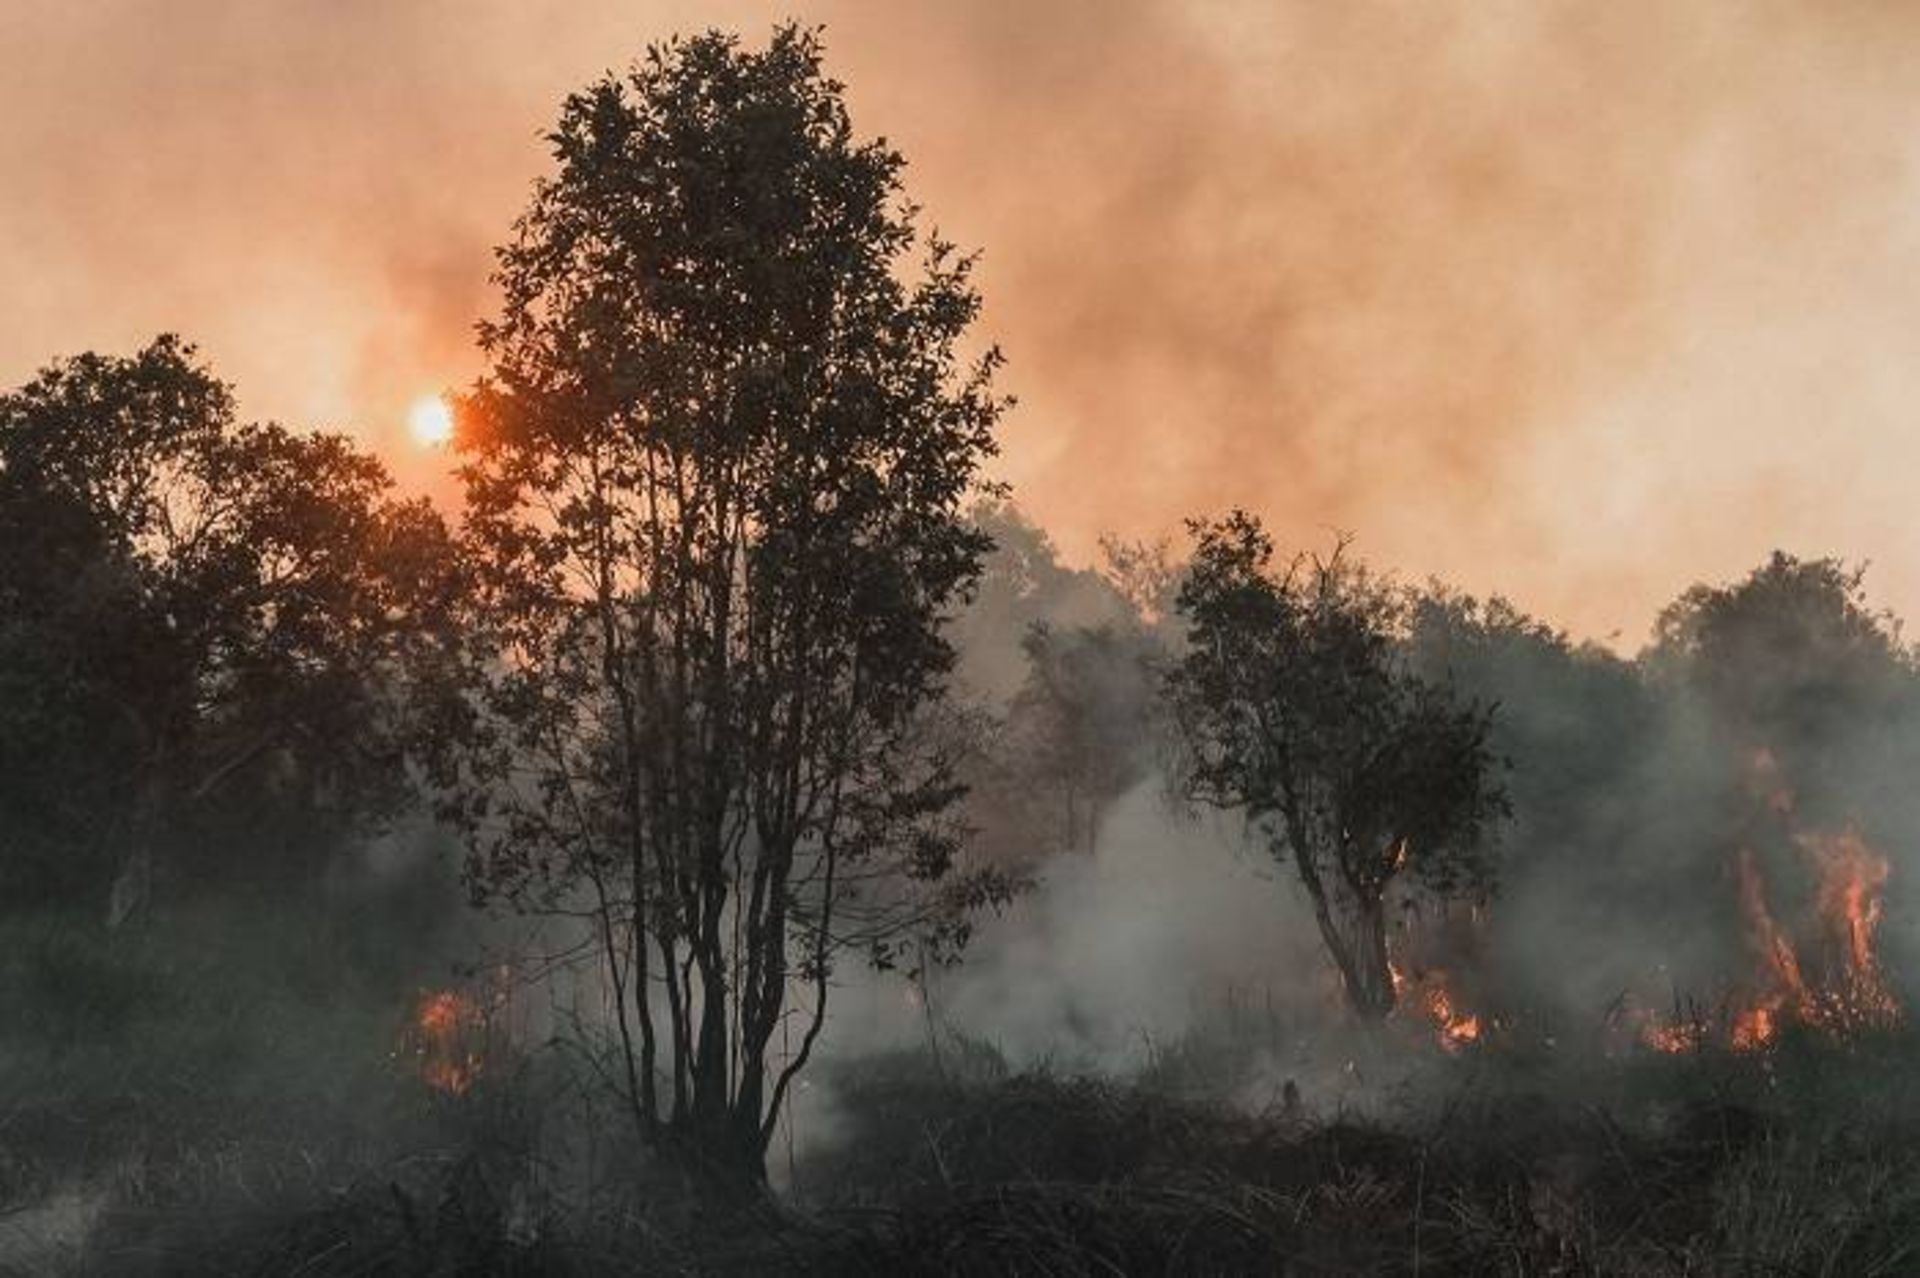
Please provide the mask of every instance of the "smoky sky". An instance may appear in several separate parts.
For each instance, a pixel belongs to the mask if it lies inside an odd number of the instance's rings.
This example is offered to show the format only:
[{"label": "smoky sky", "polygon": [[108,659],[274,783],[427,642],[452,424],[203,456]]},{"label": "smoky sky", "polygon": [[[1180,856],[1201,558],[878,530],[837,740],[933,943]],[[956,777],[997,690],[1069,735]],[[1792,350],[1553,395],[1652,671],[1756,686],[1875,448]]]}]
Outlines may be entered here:
[{"label": "smoky sky", "polygon": [[1295,544],[1350,530],[1372,561],[1515,599],[1582,634],[1638,645],[1655,610],[1691,582],[1740,574],[1772,548],[1869,560],[1877,599],[1920,613],[1920,542],[1908,535],[1909,492],[1920,450],[1920,15],[1897,3],[1712,0],[1666,3],[1008,0],[791,3],[98,0],[0,7],[0,380],[14,384],[55,354],[129,347],[164,329],[196,339],[252,415],[356,430],[416,485],[444,484],[441,460],[405,443],[406,403],[480,372],[470,326],[491,308],[490,259],[546,160],[541,138],[563,95],[671,33],[723,25],[756,42],[781,17],[821,23],[862,132],[884,134],[909,156],[909,190],[947,237],[984,250],[985,328],[1011,357],[1002,475],[1070,557],[1085,558],[1101,532],[1156,536],[1192,514],[1244,503]]}]

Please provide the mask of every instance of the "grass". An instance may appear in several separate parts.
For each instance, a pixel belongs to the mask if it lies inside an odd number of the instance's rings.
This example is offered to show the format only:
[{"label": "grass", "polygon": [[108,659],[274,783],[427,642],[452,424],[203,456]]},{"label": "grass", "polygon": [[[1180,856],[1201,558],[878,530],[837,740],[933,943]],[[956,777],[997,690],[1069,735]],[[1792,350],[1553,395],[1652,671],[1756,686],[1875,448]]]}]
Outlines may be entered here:
[{"label": "grass", "polygon": [[10,918],[0,927],[0,1196],[0,1273],[169,1271],[176,1253],[210,1228],[297,1215],[327,1205],[374,1169],[396,1165],[415,1152],[471,1143],[470,1124],[418,1088],[395,1058],[410,986],[385,964],[360,964],[349,958],[358,939],[292,911],[187,909],[120,934],[104,934],[96,920],[49,916]]},{"label": "grass", "polygon": [[1296,1099],[1275,1075],[1295,1028],[1271,1021],[1152,1046],[1138,1075],[1124,1080],[1012,1067],[989,1045],[949,1036],[939,1051],[868,1057],[817,1076],[842,1117],[837,1139],[800,1159],[795,1197],[722,1219],[652,1172],[563,1053],[532,1052],[500,1063],[460,1097],[433,1092],[395,1054],[408,999],[436,960],[379,951],[351,931],[232,911],[159,920],[141,933],[107,939],[88,920],[14,919],[0,929],[0,1275],[155,1274],[359,1276],[419,1274],[1351,1274],[1887,1275],[1920,1272],[1920,1113],[1907,1081],[1916,1038],[1896,1032],[1844,1047],[1790,1035],[1766,1055],[1628,1056],[1487,1049],[1451,1057],[1378,1043],[1406,1083],[1364,1113],[1312,1088]]},{"label": "grass", "polygon": [[1912,1040],[1891,1037],[1844,1052],[1822,1044],[1787,1044],[1771,1055],[1571,1061],[1563,1069],[1512,1074],[1498,1058],[1439,1061],[1425,1106],[1388,1118],[1245,1111],[1177,1095],[1155,1085],[1036,1074],[941,1081],[913,1059],[869,1062],[841,1084],[857,1126],[807,1174],[807,1184],[836,1184],[838,1201],[820,1213],[846,1230],[821,1248],[816,1271],[883,1274],[1412,1273],[1437,1274],[1906,1274],[1920,1268],[1920,1130],[1903,1094]]}]

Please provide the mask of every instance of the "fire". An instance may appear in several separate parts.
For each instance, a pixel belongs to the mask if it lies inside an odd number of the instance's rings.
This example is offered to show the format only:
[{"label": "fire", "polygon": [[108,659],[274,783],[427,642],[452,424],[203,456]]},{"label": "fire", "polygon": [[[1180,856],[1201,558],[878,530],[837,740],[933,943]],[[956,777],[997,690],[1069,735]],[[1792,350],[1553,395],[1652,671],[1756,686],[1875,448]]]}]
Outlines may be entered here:
[{"label": "fire", "polygon": [[[1644,1003],[1623,999],[1606,1020],[1615,1046],[1630,1042],[1663,1054],[1686,1054],[1715,1043],[1737,1052],[1763,1052],[1794,1026],[1840,1041],[1897,1022],[1903,1016],[1875,947],[1891,865],[1854,824],[1819,829],[1804,820],[1775,755],[1760,749],[1750,757],[1746,773],[1750,823],[1728,862],[1728,875],[1744,942],[1744,972],[1705,1003],[1676,997],[1672,1011],[1663,1016]],[[1472,931],[1480,923],[1477,912],[1464,918],[1468,928],[1438,935],[1432,919],[1421,932],[1406,933],[1387,964],[1401,1017],[1429,1026],[1443,1050],[1456,1054],[1504,1026],[1470,1009],[1445,967],[1419,962],[1422,954],[1457,960],[1473,954]],[[1462,922],[1457,914],[1438,921],[1449,926]]]},{"label": "fire", "polygon": [[1641,1042],[1654,1050],[1669,1054],[1685,1053],[1697,1049],[1705,1040],[1705,1025],[1697,1020],[1672,1023],[1662,1022],[1652,1018],[1644,1018],[1640,1023],[1639,1036]]},{"label": "fire", "polygon": [[1768,904],[1764,880],[1750,849],[1741,848],[1735,862],[1741,912],[1746,925],[1749,942],[1756,954],[1758,991],[1749,995],[1748,1003],[1733,1012],[1730,1039],[1736,1050],[1751,1050],[1765,1045],[1777,1035],[1783,1009],[1790,1006],[1796,1010],[1809,1006],[1811,1002],[1795,948],[1775,920]]},{"label": "fire", "polygon": [[1867,845],[1855,830],[1835,836],[1806,838],[1803,842],[1824,867],[1819,912],[1831,923],[1844,956],[1845,1002],[1855,1014],[1882,1021],[1896,1018],[1899,1011],[1874,950],[1874,938],[1882,915],[1882,896],[1891,872],[1889,862]]},{"label": "fire", "polygon": [[487,1009],[470,996],[458,990],[448,989],[426,993],[417,1003],[402,1048],[416,1063],[418,1076],[433,1089],[452,1095],[465,1094],[484,1070],[490,1019]]},{"label": "fire", "polygon": [[1447,973],[1438,969],[1430,969],[1422,973],[1417,981],[1409,977],[1399,964],[1390,962],[1389,969],[1396,995],[1402,1006],[1414,1009],[1434,1027],[1440,1047],[1452,1054],[1481,1039],[1483,1027],[1480,1016],[1462,1008],[1447,982]]},{"label": "fire", "polygon": [[1442,1045],[1451,1049],[1457,1049],[1480,1038],[1482,1029],[1480,1018],[1476,1015],[1457,1008],[1444,986],[1436,985],[1428,989],[1424,1002],[1425,1011],[1440,1033]]},{"label": "fire", "polygon": [[1736,1013],[1730,1036],[1731,1046],[1737,1051],[1751,1051],[1765,1047],[1777,1034],[1780,1022],[1778,1004],[1760,1004],[1740,1010]]},{"label": "fire", "polygon": [[1755,988],[1733,1017],[1731,1040],[1736,1049],[1760,1048],[1773,1040],[1786,1022],[1795,1021],[1838,1037],[1898,1019],[1899,1011],[1874,949],[1883,892],[1890,873],[1890,864],[1854,830],[1796,835],[1794,845],[1808,858],[1819,885],[1809,917],[1791,930],[1782,926],[1769,904],[1767,886],[1754,853],[1744,847],[1736,860],[1742,914],[1757,961]]},{"label": "fire", "polygon": [[[1882,909],[1881,899],[1891,870],[1887,859],[1872,849],[1856,831],[1849,829],[1836,834],[1799,835],[1797,845],[1816,867],[1820,884],[1805,947],[1809,961],[1788,967],[1785,1005],[1803,1020],[1838,1033],[1898,1019],[1899,1011],[1873,947]],[[1783,957],[1794,956],[1784,939],[1779,942]],[[1811,979],[1801,973],[1810,967]]]},{"label": "fire", "polygon": [[[1760,860],[1751,846],[1741,846],[1733,861],[1740,915],[1753,959],[1752,975],[1734,993],[1725,1016],[1726,1042],[1736,1051],[1760,1050],[1772,1043],[1788,1023],[1803,1025],[1837,1038],[1899,1020],[1900,1012],[1874,948],[1890,865],[1853,827],[1834,832],[1794,830],[1795,801],[1770,750],[1754,754],[1748,779],[1754,796],[1789,836],[1785,844],[1803,856],[1817,886],[1809,906],[1783,923]],[[1703,1019],[1675,1024],[1637,1013],[1632,1018],[1640,1041],[1658,1051],[1677,1052],[1698,1048],[1707,1036]]]}]

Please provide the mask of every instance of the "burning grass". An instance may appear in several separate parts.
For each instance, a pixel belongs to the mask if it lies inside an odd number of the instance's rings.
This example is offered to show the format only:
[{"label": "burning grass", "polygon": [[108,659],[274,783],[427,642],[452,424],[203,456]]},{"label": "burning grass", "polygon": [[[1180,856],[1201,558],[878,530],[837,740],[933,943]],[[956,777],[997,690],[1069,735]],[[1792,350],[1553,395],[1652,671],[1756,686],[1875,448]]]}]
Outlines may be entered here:
[{"label": "burning grass", "polygon": [[[1877,947],[1893,863],[1853,823],[1824,828],[1803,824],[1794,793],[1770,750],[1755,751],[1745,766],[1749,820],[1726,858],[1727,895],[1721,908],[1736,925],[1739,942],[1713,995],[1675,992],[1668,1010],[1631,991],[1623,994],[1606,1016],[1610,1052],[1617,1054],[1632,1046],[1672,1056],[1718,1046],[1740,1053],[1765,1052],[1789,1029],[1808,1030],[1836,1044],[1899,1025],[1904,1013]],[[1455,1054],[1508,1032],[1538,1035],[1538,1028],[1479,1009],[1450,966],[1420,961],[1424,949],[1470,963],[1476,957],[1480,916],[1476,909],[1464,932],[1446,912],[1405,929],[1390,967],[1401,1023],[1423,1025],[1439,1048]]]},{"label": "burning grass", "polygon": [[[1915,1041],[1898,1025],[1839,1042],[1791,1024],[1761,1053],[1709,1048],[1681,1057],[1569,1055],[1545,1069],[1526,1063],[1498,1034],[1455,1053],[1428,1048],[1420,1087],[1396,1109],[1361,1118],[1303,1076],[1304,1094],[1245,1085],[1284,1054],[1296,1029],[1271,1015],[1235,1020],[1248,1044],[1201,1038],[1162,1045],[1135,1082],[1012,1069],[985,1044],[946,1042],[940,1054],[871,1058],[821,1078],[843,1119],[836,1143],[800,1157],[795,1195],[783,1206],[720,1221],[641,1161],[553,1056],[487,1056],[461,1089],[439,1089],[414,1055],[391,1060],[393,1034],[473,1023],[485,989],[415,998],[411,1030],[396,1030],[410,1004],[403,988],[380,1015],[332,1000],[259,999],[288,973],[187,957],[160,932],[96,960],[91,982],[132,981],[144,1021],[60,1025],[52,1008],[38,1030],[65,1046],[31,1061],[9,1043],[8,1110],[0,1116],[0,1273],[416,1274],[1557,1273],[1913,1272],[1920,1253],[1920,1113],[1905,1084]],[[1377,1050],[1397,1061],[1418,1048],[1389,1026]],[[1272,1098],[1253,1110],[1223,1101],[1228,1094]]]},{"label": "burning grass", "polygon": [[840,1130],[798,1157],[789,1199],[722,1220],[636,1151],[587,1063],[538,1050],[515,1027],[510,985],[492,976],[422,987],[420,970],[369,972],[345,960],[324,929],[304,938],[257,917],[236,928],[196,919],[106,941],[65,919],[5,936],[0,984],[20,1013],[1,1037],[0,1119],[0,1273],[609,1274],[1601,1273],[1635,1275],[1920,1272],[1920,1108],[1907,1083],[1920,1042],[1906,1025],[1876,949],[1888,863],[1857,831],[1786,827],[1769,851],[1794,857],[1810,888],[1788,892],[1759,850],[1732,857],[1728,877],[1751,971],[1713,1005],[1684,1004],[1661,1016],[1622,1002],[1609,1022],[1553,1037],[1538,1018],[1481,1004],[1469,945],[1410,947],[1393,965],[1400,1008],[1385,1026],[1334,1033],[1269,1004],[1258,1015],[1229,997],[1225,1032],[1148,1045],[1143,1069],[1131,1080],[1013,1069],[989,1046],[952,1039],[936,1054],[869,1059],[820,1078]]},{"label": "burning grass", "polygon": [[[1764,1051],[1791,1025],[1809,1029],[1837,1043],[1900,1023],[1902,1012],[1878,954],[1877,939],[1892,865],[1856,828],[1802,829],[1796,823],[1794,799],[1768,753],[1761,751],[1752,764],[1753,782],[1768,820],[1752,840],[1736,847],[1730,869],[1748,968],[1709,1014],[1695,1007],[1669,1018],[1630,1004],[1623,1009],[1623,1020],[1643,1045],[1665,1053],[1689,1052],[1716,1040],[1740,1052]],[[1798,898],[1774,881],[1757,846],[1761,838],[1769,841],[1813,887]]]},{"label": "burning grass", "polygon": [[1389,966],[1401,1017],[1423,1019],[1431,1028],[1436,1044],[1449,1053],[1457,1052],[1480,1041],[1486,1028],[1481,1015],[1469,1010],[1454,989],[1449,973],[1442,969],[1432,968],[1412,974],[1401,963]]}]

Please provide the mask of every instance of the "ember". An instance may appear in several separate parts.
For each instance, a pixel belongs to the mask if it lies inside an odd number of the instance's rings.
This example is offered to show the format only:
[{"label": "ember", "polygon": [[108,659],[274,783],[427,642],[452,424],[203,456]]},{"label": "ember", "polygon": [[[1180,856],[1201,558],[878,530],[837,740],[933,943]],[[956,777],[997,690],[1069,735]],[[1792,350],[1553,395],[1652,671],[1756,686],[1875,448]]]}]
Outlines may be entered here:
[{"label": "ember", "polygon": [[1465,1010],[1448,984],[1447,973],[1439,969],[1427,969],[1415,978],[1408,975],[1398,963],[1390,963],[1389,967],[1398,1001],[1403,1008],[1411,1009],[1432,1024],[1439,1044],[1447,1052],[1456,1052],[1480,1039],[1483,1031],[1482,1021],[1478,1015]]},{"label": "ember", "polygon": [[464,1094],[482,1073],[486,1058],[491,1019],[486,1008],[460,990],[447,989],[428,993],[419,1000],[403,1041],[403,1052],[415,1062],[419,1077],[433,1089],[452,1095]]}]

